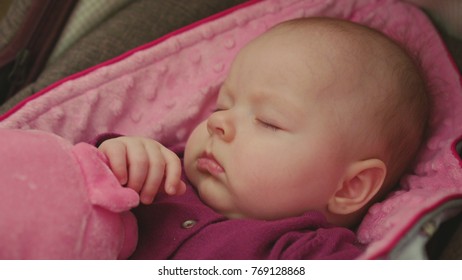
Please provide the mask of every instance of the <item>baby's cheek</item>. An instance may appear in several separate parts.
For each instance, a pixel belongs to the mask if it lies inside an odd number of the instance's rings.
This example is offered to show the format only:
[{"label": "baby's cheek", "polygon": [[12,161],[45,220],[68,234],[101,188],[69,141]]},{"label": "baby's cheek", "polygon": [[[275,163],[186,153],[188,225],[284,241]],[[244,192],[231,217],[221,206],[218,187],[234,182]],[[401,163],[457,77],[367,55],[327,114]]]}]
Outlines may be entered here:
[{"label": "baby's cheek", "polygon": [[261,195],[261,192],[265,192],[276,184],[277,185],[283,183],[287,176],[280,163],[275,159],[264,157],[256,153],[252,154],[248,153],[240,153],[235,157],[234,164],[235,174],[240,174],[235,179],[240,181],[239,185],[245,186],[246,191],[252,191]]},{"label": "baby's cheek", "polygon": [[186,145],[184,153],[183,166],[184,164],[184,170],[187,177],[191,182],[195,183],[198,172],[195,167],[195,161],[199,153],[200,146],[199,145],[197,139],[192,138],[194,136],[190,137]]}]

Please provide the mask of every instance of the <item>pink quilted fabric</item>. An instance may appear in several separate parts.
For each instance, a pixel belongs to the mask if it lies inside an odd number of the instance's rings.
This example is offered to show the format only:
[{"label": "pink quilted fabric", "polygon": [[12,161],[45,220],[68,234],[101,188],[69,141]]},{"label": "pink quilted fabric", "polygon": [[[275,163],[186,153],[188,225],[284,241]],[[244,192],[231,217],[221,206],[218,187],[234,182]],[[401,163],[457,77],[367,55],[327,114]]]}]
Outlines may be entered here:
[{"label": "pink quilted fabric", "polygon": [[111,132],[149,136],[170,144],[183,144],[192,128],[210,112],[216,96],[217,89],[225,77],[230,63],[238,50],[250,40],[279,22],[298,17],[321,16],[344,18],[379,29],[408,46],[411,51],[419,55],[432,85],[435,104],[431,137],[419,156],[419,162],[414,171],[403,178],[401,188],[382,203],[373,206],[358,230],[360,241],[369,245],[362,258],[383,258],[406,231],[423,215],[448,200],[462,197],[461,178],[461,162],[455,151],[454,144],[462,131],[462,104],[462,91],[459,76],[440,38],[432,25],[423,13],[415,7],[397,0],[267,0],[263,1],[252,1],[183,29],[151,43],[133,50],[115,59],[61,81],[27,100],[0,118],[0,127],[9,128],[36,129],[53,132],[73,142],[88,141],[103,132]]}]

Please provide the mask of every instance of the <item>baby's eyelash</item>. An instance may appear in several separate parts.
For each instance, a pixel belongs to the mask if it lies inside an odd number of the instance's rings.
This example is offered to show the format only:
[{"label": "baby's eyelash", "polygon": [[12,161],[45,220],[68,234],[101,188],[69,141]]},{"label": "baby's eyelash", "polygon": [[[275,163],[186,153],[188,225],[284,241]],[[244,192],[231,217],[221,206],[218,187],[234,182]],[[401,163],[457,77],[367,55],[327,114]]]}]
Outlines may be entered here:
[{"label": "baby's eyelash", "polygon": [[215,108],[212,110],[212,114],[213,113],[225,110],[226,109],[220,108]]},{"label": "baby's eyelash", "polygon": [[265,128],[266,128],[276,131],[281,129],[277,126],[267,122],[260,120],[257,119],[257,122]]}]

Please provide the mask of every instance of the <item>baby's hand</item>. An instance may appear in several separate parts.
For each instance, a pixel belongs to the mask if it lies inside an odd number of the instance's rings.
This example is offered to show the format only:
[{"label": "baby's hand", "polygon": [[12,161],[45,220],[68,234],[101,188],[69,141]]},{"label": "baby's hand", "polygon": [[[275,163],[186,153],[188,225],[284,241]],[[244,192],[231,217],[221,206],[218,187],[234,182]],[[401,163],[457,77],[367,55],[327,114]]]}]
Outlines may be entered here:
[{"label": "baby's hand", "polygon": [[186,188],[185,184],[181,179],[181,162],[177,155],[156,141],[148,138],[138,137],[119,137],[104,141],[98,148],[108,157],[110,167],[121,184],[133,189],[140,194],[140,199],[143,204],[151,204],[162,184],[166,193],[170,195],[180,194],[184,193]]}]

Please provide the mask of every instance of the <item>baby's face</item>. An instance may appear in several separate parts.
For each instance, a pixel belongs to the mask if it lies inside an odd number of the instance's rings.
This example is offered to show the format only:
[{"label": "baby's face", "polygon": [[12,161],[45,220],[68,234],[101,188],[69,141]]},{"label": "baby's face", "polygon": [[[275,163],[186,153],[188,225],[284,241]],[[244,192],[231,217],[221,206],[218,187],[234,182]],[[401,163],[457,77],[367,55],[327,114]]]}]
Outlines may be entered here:
[{"label": "baby's face", "polygon": [[189,179],[197,189],[202,200],[212,208],[230,218],[253,218],[270,220],[299,215],[308,210],[318,210],[324,212],[328,201],[339,186],[347,159],[342,156],[341,144],[345,139],[338,133],[330,99],[319,97],[338,87],[330,87],[333,78],[330,67],[315,48],[310,52],[299,46],[295,39],[282,41],[268,36],[256,41],[241,51],[232,65],[229,75],[220,89],[215,112],[194,130],[187,143],[185,154],[185,170]]}]

